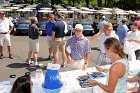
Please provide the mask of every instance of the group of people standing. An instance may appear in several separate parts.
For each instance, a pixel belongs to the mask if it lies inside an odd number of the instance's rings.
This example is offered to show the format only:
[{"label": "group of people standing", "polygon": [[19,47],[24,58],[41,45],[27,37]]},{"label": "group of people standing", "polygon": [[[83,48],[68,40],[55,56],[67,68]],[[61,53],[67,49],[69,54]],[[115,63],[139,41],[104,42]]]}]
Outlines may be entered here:
[{"label": "group of people standing", "polygon": [[[123,19],[121,24],[118,27],[116,33],[113,31],[113,27],[111,23],[107,22],[104,22],[100,24],[103,26],[99,26],[99,30],[100,29],[98,33],[91,38],[94,40],[99,40],[99,44],[100,52],[98,57],[97,58],[96,69],[101,72],[106,72],[107,74],[107,84],[105,85],[95,80],[90,80],[88,81],[90,84],[97,85],[103,89],[103,90],[108,92],[111,93],[125,93],[127,90],[127,80],[128,76],[129,68],[129,64],[127,60],[127,56],[123,49],[123,46],[126,41],[129,42],[133,42],[133,44],[138,47],[135,49],[139,49],[140,43],[140,32],[138,29],[138,22],[135,22],[130,26],[131,32],[127,33],[128,29],[126,25],[127,20]],[[49,60],[54,59],[54,64],[58,63],[59,50],[61,52],[62,56],[62,61],[61,67],[65,67],[66,66],[71,68],[69,69],[81,69],[85,70],[87,69],[91,51],[89,40],[82,34],[83,32],[83,28],[82,24],[76,24],[74,30],[75,34],[67,40],[66,40],[65,36],[66,24],[61,18],[61,14],[57,13],[55,15],[51,14],[49,16],[49,21],[47,21],[45,27],[46,27],[47,35],[48,48],[49,54],[48,58]],[[29,27],[29,46],[28,59],[28,63],[31,64],[32,63],[31,58],[33,53],[33,55],[35,66],[39,67],[39,65],[37,61],[37,54],[39,51],[39,37],[42,33],[37,26],[38,22],[38,19],[34,16],[31,20],[31,24]],[[0,54],[0,58],[3,58],[3,54],[2,50],[3,42],[7,42],[7,44],[9,52],[9,58],[13,58],[12,56],[11,49],[10,34],[9,34],[13,27],[13,25],[11,21],[4,17],[4,13],[0,11]],[[111,64],[111,65],[110,69],[103,69],[99,66],[106,65],[108,65],[106,64]],[[128,79],[131,83],[132,79]],[[104,16],[103,19],[105,19]]]},{"label": "group of people standing", "polygon": [[[96,69],[100,72],[106,72],[107,74],[107,81],[108,81],[106,85],[102,84],[95,80],[89,80],[89,83],[95,85],[97,85],[105,91],[109,92],[110,93],[126,93],[127,89],[127,81],[130,82],[136,82],[140,81],[139,73],[135,76],[131,78],[128,78],[129,69],[129,65],[127,57],[128,54],[128,58],[131,57],[130,54],[134,54],[136,50],[137,51],[140,50],[140,32],[138,29],[139,24],[138,23],[137,21],[133,22],[130,27],[130,32],[127,26],[128,19],[124,18],[123,20],[122,18],[122,23],[118,25],[117,30],[118,31],[113,31],[113,27],[111,23],[107,22],[106,23],[103,19],[99,27],[102,27],[103,24],[103,28],[101,28],[97,34],[92,37],[93,40],[99,40],[100,50],[100,52],[97,58],[97,63]],[[99,65],[108,65],[106,64],[111,64],[111,65],[110,69],[104,69]],[[131,43],[129,44],[125,47],[124,46],[126,42],[127,42]],[[134,50],[129,53],[125,52],[131,50],[131,48],[134,48],[132,49]],[[130,44],[134,46],[132,47],[130,48],[127,48]],[[135,61],[136,59],[136,58],[134,59],[130,59]],[[128,50],[124,51],[126,47],[127,49]],[[140,88],[138,91],[138,93],[140,92]],[[140,56],[139,54],[138,56]]]}]

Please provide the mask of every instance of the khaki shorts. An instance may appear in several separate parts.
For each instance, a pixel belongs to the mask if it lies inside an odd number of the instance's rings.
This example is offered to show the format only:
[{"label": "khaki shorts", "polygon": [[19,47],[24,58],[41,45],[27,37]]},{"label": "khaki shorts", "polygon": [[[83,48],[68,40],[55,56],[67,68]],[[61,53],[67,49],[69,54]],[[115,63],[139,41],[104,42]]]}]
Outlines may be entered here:
[{"label": "khaki shorts", "polygon": [[53,51],[55,53],[59,52],[57,51],[64,52],[65,51],[66,39],[58,38],[57,37],[53,43],[53,47],[52,45]]},{"label": "khaki shorts", "polygon": [[82,69],[84,64],[84,59],[80,59],[82,60],[73,60],[73,61],[70,67],[74,69]]},{"label": "khaki shorts", "polygon": [[39,52],[39,40],[37,39],[31,40],[33,39],[29,39],[29,51],[35,52]]},{"label": "khaki shorts", "polygon": [[52,48],[52,36],[47,36],[47,40],[48,48]]},{"label": "khaki shorts", "polygon": [[82,60],[72,60],[72,63],[68,64],[67,67],[69,69],[74,70],[78,69],[82,69],[84,64],[84,59],[80,59]]},{"label": "khaki shorts", "polygon": [[3,46],[5,43],[7,46],[11,46],[10,34],[0,34],[0,46]]}]

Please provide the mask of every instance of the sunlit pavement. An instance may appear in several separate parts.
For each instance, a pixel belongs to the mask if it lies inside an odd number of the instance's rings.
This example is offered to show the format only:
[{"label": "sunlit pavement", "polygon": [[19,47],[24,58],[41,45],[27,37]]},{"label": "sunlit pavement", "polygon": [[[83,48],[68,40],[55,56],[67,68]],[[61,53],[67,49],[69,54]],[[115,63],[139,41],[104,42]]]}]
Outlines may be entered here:
[{"label": "sunlit pavement", "polygon": [[[6,45],[4,48],[4,58],[2,59],[0,59],[0,81],[7,80],[8,80],[10,75],[13,74],[17,75],[17,77],[26,74],[24,73],[30,71],[32,76],[34,76],[34,73],[37,68],[32,65],[30,66],[25,62],[27,58],[28,50],[28,36],[11,36],[12,44],[12,50],[14,59],[9,59],[8,57],[8,53]],[[44,73],[46,68],[47,63],[51,62],[51,63],[54,61],[49,61],[47,60],[48,56],[48,50],[47,41],[45,36],[41,36],[40,39],[40,51],[38,55],[38,62],[44,64],[40,67],[44,70]],[[96,58],[99,52],[97,50],[93,50],[91,52],[91,58],[89,64],[90,67],[94,66]],[[90,41],[90,46],[94,49],[94,47],[98,47],[98,42],[96,41],[92,41],[91,37],[87,37]],[[61,68],[60,71],[66,71],[71,69],[67,69],[67,67],[66,66],[65,68]],[[59,63],[60,65],[62,61],[61,57],[61,53],[60,55],[59,59]],[[68,36],[67,38],[69,38]]]}]

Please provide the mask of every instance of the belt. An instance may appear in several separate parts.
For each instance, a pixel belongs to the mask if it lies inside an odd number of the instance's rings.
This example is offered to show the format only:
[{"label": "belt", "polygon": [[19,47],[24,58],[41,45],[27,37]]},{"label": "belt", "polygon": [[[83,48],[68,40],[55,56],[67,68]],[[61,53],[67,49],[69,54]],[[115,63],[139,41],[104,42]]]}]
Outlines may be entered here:
[{"label": "belt", "polygon": [[7,32],[0,32],[0,34],[7,34]]},{"label": "belt", "polygon": [[60,38],[55,38],[55,41],[59,41],[66,40],[66,38],[64,37]]},{"label": "belt", "polygon": [[85,58],[80,58],[82,59],[72,59],[75,61],[83,60]]}]

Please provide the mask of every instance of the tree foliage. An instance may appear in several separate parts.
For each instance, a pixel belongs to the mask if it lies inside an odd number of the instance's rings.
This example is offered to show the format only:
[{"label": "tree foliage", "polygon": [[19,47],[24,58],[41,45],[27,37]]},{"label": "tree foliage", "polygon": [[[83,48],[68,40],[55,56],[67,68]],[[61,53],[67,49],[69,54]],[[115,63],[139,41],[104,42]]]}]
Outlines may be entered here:
[{"label": "tree foliage", "polygon": [[78,5],[82,6],[86,6],[88,7],[89,5],[96,6],[94,5],[101,7],[118,7],[124,9],[130,10],[131,8],[131,10],[140,9],[140,0],[25,0],[26,3],[32,3],[32,2],[36,3],[38,2],[43,3],[48,2],[52,4],[65,4],[73,6],[80,6]]}]

